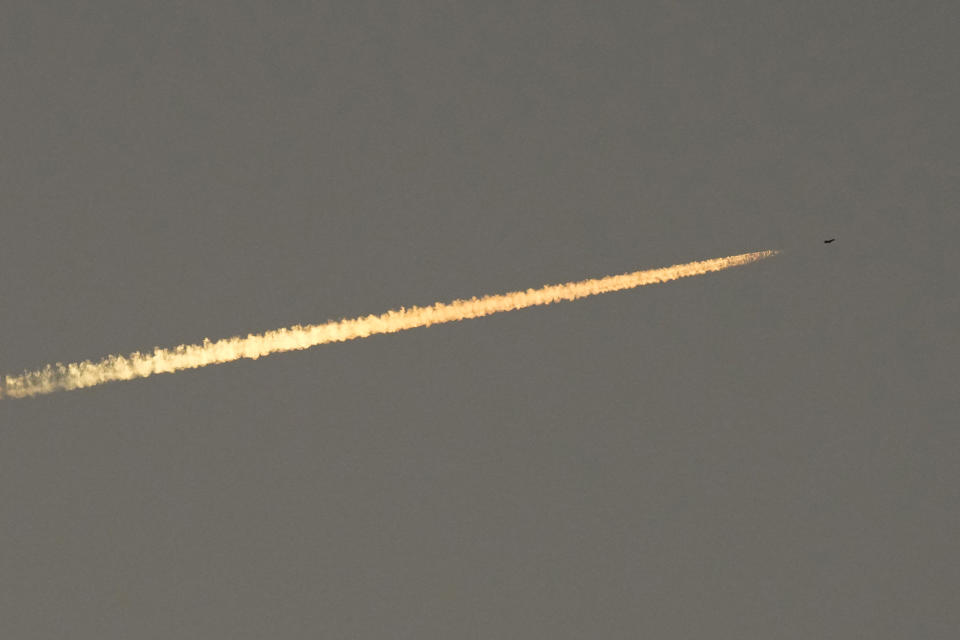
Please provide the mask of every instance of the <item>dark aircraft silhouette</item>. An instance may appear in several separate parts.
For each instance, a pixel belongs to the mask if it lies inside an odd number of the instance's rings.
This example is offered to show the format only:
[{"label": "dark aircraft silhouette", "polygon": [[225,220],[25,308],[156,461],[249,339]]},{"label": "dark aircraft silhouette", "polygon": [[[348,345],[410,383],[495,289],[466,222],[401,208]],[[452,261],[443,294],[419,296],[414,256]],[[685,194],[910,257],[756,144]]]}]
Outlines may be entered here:
[{"label": "dark aircraft silhouette", "polygon": [[824,243],[827,244],[834,242],[837,239],[835,238],[830,238],[832,239],[828,239],[824,240]]}]

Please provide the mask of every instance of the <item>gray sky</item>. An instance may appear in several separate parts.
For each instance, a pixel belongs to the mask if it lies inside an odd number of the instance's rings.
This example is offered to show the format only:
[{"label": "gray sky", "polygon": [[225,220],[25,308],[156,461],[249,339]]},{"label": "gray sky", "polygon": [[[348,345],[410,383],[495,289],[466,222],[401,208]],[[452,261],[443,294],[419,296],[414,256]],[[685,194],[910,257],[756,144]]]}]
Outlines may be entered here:
[{"label": "gray sky", "polygon": [[956,637],[960,627],[960,443],[957,430],[958,329],[958,17],[957,3],[527,3],[161,4],[23,3],[0,9],[0,372],[125,352],[762,249],[783,249],[780,257],[727,272],[550,307],[28,400],[0,400],[0,636],[13,638],[848,637]]}]

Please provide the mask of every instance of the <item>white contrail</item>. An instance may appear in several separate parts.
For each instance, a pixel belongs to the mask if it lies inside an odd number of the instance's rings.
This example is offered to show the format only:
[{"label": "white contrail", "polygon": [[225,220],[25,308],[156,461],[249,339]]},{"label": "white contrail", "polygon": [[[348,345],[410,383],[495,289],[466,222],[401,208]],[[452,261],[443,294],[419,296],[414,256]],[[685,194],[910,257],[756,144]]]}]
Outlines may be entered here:
[{"label": "white contrail", "polygon": [[707,273],[747,264],[776,255],[778,251],[766,250],[593,279],[470,299],[388,311],[382,314],[330,322],[318,325],[296,326],[243,337],[235,337],[212,341],[205,339],[201,344],[181,345],[170,349],[156,347],[152,353],[136,352],[126,356],[110,355],[97,362],[88,361],[66,364],[58,363],[14,376],[6,376],[0,397],[19,398],[172,372],[247,358],[256,359],[273,353],[304,349],[327,343],[343,341],[466,319],[569,300]]}]

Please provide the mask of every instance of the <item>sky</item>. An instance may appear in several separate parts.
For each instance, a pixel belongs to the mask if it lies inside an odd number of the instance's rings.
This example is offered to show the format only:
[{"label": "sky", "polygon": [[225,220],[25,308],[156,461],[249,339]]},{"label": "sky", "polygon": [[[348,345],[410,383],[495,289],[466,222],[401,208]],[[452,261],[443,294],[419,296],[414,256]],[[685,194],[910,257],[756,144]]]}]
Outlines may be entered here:
[{"label": "sky", "polygon": [[88,389],[0,403],[0,636],[25,638],[604,637],[955,637],[960,627],[960,438],[957,430],[960,297],[957,290],[960,85],[957,80],[959,6],[951,2],[585,3],[98,3],[94,6],[11,2],[0,13],[0,373],[384,311],[768,249],[777,257],[721,272],[560,304]]}]

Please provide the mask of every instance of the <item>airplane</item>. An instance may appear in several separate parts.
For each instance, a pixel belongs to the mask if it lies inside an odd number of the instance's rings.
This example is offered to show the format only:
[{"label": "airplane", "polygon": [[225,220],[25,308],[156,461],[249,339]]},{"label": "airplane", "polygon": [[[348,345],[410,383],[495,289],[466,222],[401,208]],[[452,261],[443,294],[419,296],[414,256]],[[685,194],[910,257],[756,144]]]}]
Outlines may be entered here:
[{"label": "airplane", "polygon": [[827,244],[834,242],[837,239],[835,238],[832,238],[824,240],[824,243]]}]

